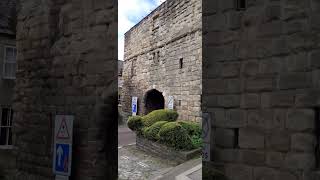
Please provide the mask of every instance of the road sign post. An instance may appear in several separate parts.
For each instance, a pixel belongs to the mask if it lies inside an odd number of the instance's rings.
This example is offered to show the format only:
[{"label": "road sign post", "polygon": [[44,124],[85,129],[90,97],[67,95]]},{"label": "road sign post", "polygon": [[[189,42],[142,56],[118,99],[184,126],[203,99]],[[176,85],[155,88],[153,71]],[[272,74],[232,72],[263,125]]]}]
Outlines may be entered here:
[{"label": "road sign post", "polygon": [[132,116],[136,116],[137,112],[137,102],[138,98],[136,97],[132,97]]},{"label": "road sign post", "polygon": [[74,116],[68,115],[57,115],[56,114],[55,119],[54,149],[53,166],[53,171],[55,175],[56,173],[56,180],[65,179],[67,180],[70,175],[71,175],[72,153],[72,144],[73,124]]}]

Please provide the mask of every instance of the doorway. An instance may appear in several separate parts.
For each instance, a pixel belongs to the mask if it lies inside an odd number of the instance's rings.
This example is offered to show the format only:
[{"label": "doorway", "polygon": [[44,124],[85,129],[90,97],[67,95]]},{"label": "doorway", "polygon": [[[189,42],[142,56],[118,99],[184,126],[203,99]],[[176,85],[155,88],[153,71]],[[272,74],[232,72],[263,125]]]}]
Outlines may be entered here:
[{"label": "doorway", "polygon": [[164,109],[164,101],[165,101],[163,96],[162,93],[155,89],[153,89],[146,92],[145,97],[145,114],[147,114],[155,110],[160,109]]}]

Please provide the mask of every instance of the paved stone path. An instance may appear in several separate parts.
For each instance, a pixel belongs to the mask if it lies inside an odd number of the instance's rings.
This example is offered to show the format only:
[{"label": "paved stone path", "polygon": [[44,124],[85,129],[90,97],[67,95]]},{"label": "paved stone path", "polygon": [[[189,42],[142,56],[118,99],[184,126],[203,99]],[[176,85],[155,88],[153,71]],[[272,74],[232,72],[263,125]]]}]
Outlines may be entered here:
[{"label": "paved stone path", "polygon": [[118,128],[118,146],[123,146],[135,143],[136,141],[136,137],[135,133],[128,128],[124,125],[119,127]]},{"label": "paved stone path", "polygon": [[196,158],[198,159],[193,159],[183,163],[173,168],[169,171],[157,177],[156,180],[201,180],[202,178],[202,159],[200,158]]},{"label": "paved stone path", "polygon": [[119,180],[146,180],[153,179],[153,177],[156,177],[167,172],[177,165],[177,163],[172,161],[166,160],[161,159],[145,153],[137,149],[135,145],[131,145],[127,146],[124,146],[118,149],[118,164]]}]

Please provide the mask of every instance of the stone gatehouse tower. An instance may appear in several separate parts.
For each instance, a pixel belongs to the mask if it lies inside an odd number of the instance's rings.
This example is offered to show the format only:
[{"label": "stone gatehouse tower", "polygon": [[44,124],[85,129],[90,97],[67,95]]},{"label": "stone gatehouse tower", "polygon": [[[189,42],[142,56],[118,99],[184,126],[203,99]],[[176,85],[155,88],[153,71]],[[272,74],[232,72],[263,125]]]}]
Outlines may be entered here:
[{"label": "stone gatehouse tower", "polygon": [[200,105],[202,88],[201,78],[202,74],[202,25],[201,21],[202,15],[202,2],[198,0],[167,0],[125,34],[125,40],[124,69],[123,76],[124,80],[123,89],[123,112],[131,113],[131,98],[134,96],[138,97],[138,114],[145,114],[155,109],[167,107],[168,97],[173,95],[174,99],[174,109],[178,111],[180,115],[180,119],[200,121],[201,111]]}]

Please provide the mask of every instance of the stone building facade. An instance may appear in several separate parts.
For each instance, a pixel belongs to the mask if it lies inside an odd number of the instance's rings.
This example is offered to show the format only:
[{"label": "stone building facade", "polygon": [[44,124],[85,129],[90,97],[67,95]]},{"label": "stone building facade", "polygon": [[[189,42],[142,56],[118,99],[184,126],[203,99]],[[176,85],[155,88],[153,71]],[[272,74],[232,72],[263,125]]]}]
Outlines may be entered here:
[{"label": "stone building facade", "polygon": [[13,151],[12,140],[12,107],[14,90],[15,80],[16,53],[15,29],[16,13],[16,4],[15,0],[4,0],[0,2],[0,179],[3,178],[4,174],[9,174],[13,172],[15,167],[15,160]]},{"label": "stone building facade", "polygon": [[117,159],[115,155],[117,151],[117,44],[117,1],[95,0],[77,0],[73,1],[67,0],[31,0],[20,0],[18,7],[17,42],[18,53],[17,58],[18,67],[16,77],[15,95],[13,101],[14,116],[13,121],[13,142],[16,161],[16,172],[7,176],[19,180],[55,180],[52,167],[53,161],[54,117],[59,114],[74,115],[72,167],[70,180],[95,179],[117,179]]},{"label": "stone building facade", "polygon": [[167,107],[169,95],[174,97],[174,109],[180,113],[179,119],[196,121],[200,121],[201,117],[201,97],[202,54],[202,25],[201,21],[202,15],[202,3],[198,0],[167,0],[131,29],[125,35],[125,44],[124,61],[122,103],[123,111],[130,114],[131,110],[131,100],[133,96],[138,97],[138,114],[145,114],[155,109]]},{"label": "stone building facade", "polygon": [[320,180],[319,138],[320,76],[320,25],[319,21],[320,13],[320,2],[315,0],[238,0],[203,0],[203,8],[203,102],[202,106],[203,112],[210,113],[212,121],[211,152],[211,163],[205,163],[207,167],[213,166],[221,170],[232,180]]}]

